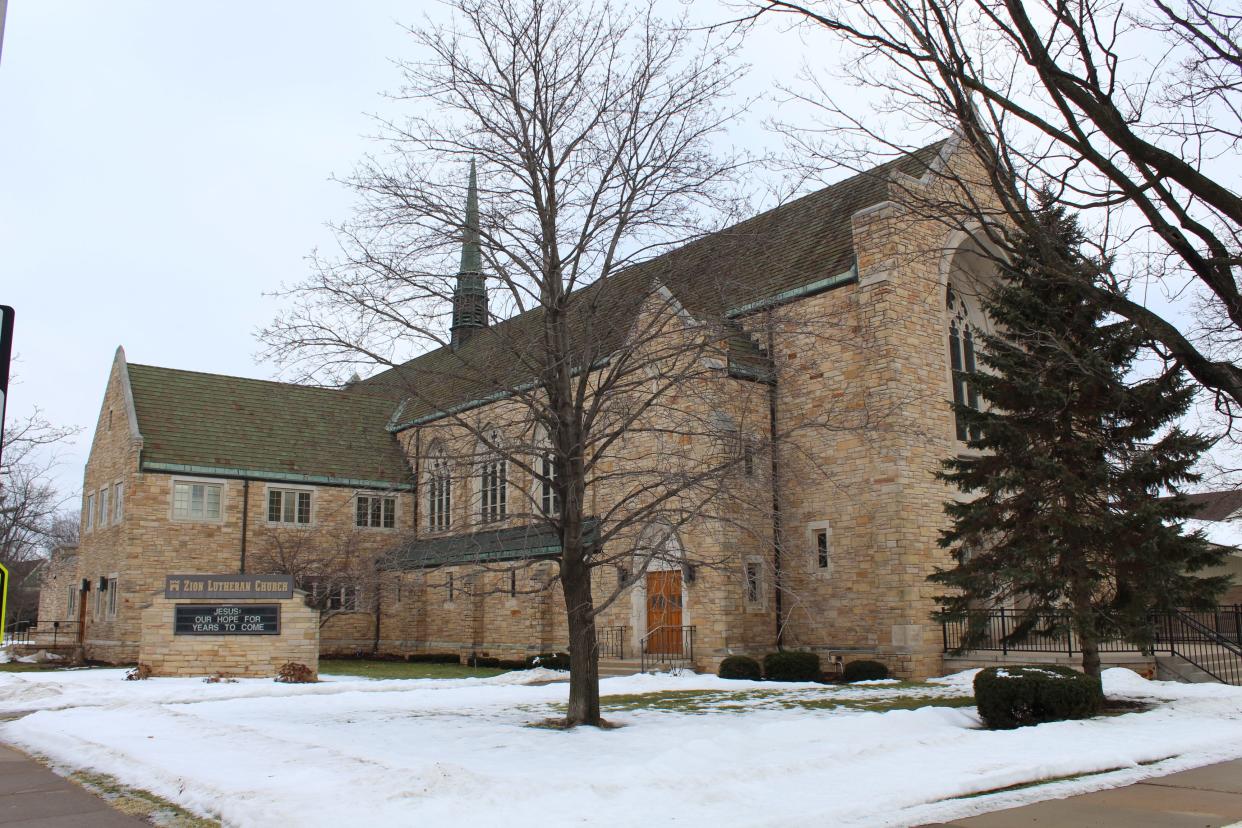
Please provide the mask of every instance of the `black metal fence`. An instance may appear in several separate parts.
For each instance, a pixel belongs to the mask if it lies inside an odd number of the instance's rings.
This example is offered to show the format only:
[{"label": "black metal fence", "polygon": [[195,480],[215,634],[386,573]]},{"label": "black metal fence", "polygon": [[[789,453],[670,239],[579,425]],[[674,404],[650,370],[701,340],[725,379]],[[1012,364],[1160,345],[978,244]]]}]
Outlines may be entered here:
[{"label": "black metal fence", "polygon": [[[1152,613],[1153,641],[1139,644],[1120,637],[1109,637],[1099,643],[1100,653],[1167,653],[1178,656],[1225,683],[1242,684],[1242,605],[1234,604],[1203,611],[1180,611]],[[961,652],[968,641],[970,650],[999,651],[1005,654],[1026,652],[1055,653],[1071,657],[1082,653],[1081,643],[1072,628],[1069,612],[1040,613],[1025,635],[1018,637],[1019,624],[1029,619],[1022,612],[1002,609],[972,613],[968,617],[945,621],[942,625],[944,652]]]},{"label": "black metal fence", "polygon": [[79,633],[79,623],[74,620],[43,622],[36,626],[26,622],[15,622],[4,628],[3,645],[55,648],[63,646],[73,646],[78,643]]},{"label": "black metal fence", "polygon": [[694,662],[694,650],[695,626],[662,625],[650,630],[641,640],[640,667],[643,673],[653,669],[674,669],[681,668],[692,669]]},{"label": "black metal fence", "polygon": [[599,657],[603,659],[615,659],[622,660],[626,658],[626,640],[629,627],[624,626],[612,626],[600,628],[597,638]]}]

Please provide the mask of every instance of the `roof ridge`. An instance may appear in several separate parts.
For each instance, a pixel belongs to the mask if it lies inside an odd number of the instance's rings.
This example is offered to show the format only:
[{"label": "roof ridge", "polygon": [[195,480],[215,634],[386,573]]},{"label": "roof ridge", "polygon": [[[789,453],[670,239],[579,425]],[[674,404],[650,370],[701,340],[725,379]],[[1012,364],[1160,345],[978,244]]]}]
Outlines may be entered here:
[{"label": "roof ridge", "polygon": [[152,365],[143,363],[127,362],[127,368],[145,368],[182,374],[191,374],[201,376],[268,384],[303,390],[333,392],[339,393],[345,389],[337,387],[322,386],[300,383],[249,377],[219,373]]}]

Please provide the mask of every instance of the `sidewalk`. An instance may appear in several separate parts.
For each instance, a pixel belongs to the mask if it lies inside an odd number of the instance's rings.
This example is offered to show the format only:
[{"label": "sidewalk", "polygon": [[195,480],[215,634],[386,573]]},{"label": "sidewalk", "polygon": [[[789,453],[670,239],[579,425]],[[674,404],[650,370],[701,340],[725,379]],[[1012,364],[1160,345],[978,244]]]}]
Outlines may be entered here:
[{"label": "sidewalk", "polygon": [[16,751],[0,744],[0,826],[7,828],[140,828],[149,824],[113,809],[107,802]]},{"label": "sidewalk", "polygon": [[1150,779],[1133,785],[1002,810],[925,828],[1026,828],[1030,826],[1049,828],[1217,828],[1242,821],[1242,759]]}]

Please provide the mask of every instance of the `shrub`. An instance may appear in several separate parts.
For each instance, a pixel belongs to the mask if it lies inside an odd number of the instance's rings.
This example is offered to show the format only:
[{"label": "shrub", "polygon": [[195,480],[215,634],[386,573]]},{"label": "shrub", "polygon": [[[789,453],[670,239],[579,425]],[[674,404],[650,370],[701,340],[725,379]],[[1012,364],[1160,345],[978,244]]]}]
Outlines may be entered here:
[{"label": "shrub", "polygon": [[413,653],[406,656],[406,661],[412,663],[432,663],[461,664],[460,656],[454,653]]},{"label": "shrub", "polygon": [[210,683],[214,684],[219,683],[237,683],[237,679],[231,676],[230,674],[222,672],[218,672],[203,679],[204,683]]},{"label": "shrub", "polygon": [[763,675],[769,680],[780,681],[818,681],[821,677],[819,657],[816,653],[785,651],[768,654],[763,660]]},{"label": "shrub", "polygon": [[721,663],[718,672],[718,677],[726,679],[748,679],[757,680],[761,679],[761,670],[759,662],[752,658],[741,655],[727,656]]},{"label": "shrub", "polygon": [[562,652],[545,653],[532,656],[527,659],[527,664],[529,668],[542,668],[554,670],[570,670],[570,654]]},{"label": "shrub", "polygon": [[529,668],[526,660],[516,659],[500,659],[497,665],[501,668],[509,670],[524,670]]},{"label": "shrub", "polygon": [[151,677],[152,673],[152,668],[148,665],[139,663],[136,667],[127,672],[125,676],[125,680],[145,680]]},{"label": "shrub", "polygon": [[277,682],[288,683],[313,683],[317,681],[317,676],[307,665],[295,662],[287,662],[280,667],[276,679]]},{"label": "shrub", "polygon": [[876,680],[889,678],[889,670],[883,663],[873,660],[857,660],[846,663],[841,674],[841,681],[848,683],[859,681]]},{"label": "shrub", "polygon": [[500,659],[496,657],[492,657],[472,655],[467,659],[467,665],[471,667],[499,667],[501,663]]},{"label": "shrub", "polygon": [[1053,721],[1086,718],[1098,713],[1102,705],[1103,695],[1100,681],[1067,667],[1054,665],[995,667],[981,670],[974,679],[975,701],[981,717],[989,729],[1007,729]]}]

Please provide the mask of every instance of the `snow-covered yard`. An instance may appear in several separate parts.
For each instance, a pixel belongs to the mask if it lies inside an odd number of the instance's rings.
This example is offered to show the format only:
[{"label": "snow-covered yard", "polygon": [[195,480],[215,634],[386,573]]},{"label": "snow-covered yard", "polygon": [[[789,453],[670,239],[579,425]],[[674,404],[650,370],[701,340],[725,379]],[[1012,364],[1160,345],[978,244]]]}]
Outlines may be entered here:
[{"label": "snow-covered yard", "polygon": [[[729,681],[709,676],[637,676],[603,680],[607,716],[624,728],[562,732],[529,725],[558,713],[567,685],[534,683],[552,677],[544,670],[481,679],[383,681],[335,677],[314,685],[283,685],[260,679],[209,685],[196,678],[124,682],[122,669],[0,674],[0,717],[19,716],[0,725],[0,739],[50,759],[57,767],[106,773],[231,826],[407,825],[502,824],[507,827],[563,825],[908,825],[950,819],[1025,802],[1121,784],[1242,755],[1242,688],[1148,682],[1123,669],[1106,672],[1108,693],[1156,705],[1148,711],[1004,732],[984,731],[968,705],[970,672],[922,686],[874,684],[849,688]],[[970,795],[1070,775],[1078,778],[982,796]]]}]

